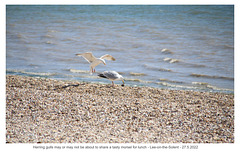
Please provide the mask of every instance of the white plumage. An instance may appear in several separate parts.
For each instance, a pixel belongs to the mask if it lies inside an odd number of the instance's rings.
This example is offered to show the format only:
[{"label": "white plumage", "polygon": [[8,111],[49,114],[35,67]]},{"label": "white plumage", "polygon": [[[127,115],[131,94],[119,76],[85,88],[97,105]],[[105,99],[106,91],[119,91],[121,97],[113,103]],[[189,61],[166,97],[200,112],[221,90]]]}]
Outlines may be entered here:
[{"label": "white plumage", "polygon": [[85,52],[87,53],[76,54],[76,56],[81,56],[85,59],[90,63],[90,73],[96,72],[95,71],[95,67],[101,63],[104,63],[102,64],[106,65],[106,63],[104,59],[109,60],[115,61],[115,58],[108,54],[104,55],[99,58],[97,58],[90,52]]}]

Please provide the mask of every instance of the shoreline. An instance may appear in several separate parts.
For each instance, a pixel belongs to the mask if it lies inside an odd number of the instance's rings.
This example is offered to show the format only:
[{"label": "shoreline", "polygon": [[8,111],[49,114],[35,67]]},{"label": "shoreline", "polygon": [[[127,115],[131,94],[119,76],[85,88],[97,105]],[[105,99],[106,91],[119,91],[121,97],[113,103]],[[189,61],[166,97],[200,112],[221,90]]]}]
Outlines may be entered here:
[{"label": "shoreline", "polygon": [[[234,93],[234,88],[230,89],[222,87],[218,87],[209,83],[205,82],[200,82],[196,81],[191,83],[187,83],[161,78],[159,80],[155,81],[143,80],[137,77],[140,77],[136,75],[135,76],[133,76],[137,78],[131,78],[131,77],[123,79],[125,80],[127,84],[126,86],[135,87],[148,87],[161,89],[182,90],[192,91],[207,92],[217,93],[232,94]],[[14,70],[8,69],[7,71],[7,75],[13,75],[30,77],[43,78],[47,78],[55,80],[60,80],[68,82],[68,81],[77,82],[83,82],[97,84],[109,84],[110,82],[111,81],[105,79],[101,79],[97,76],[95,76],[89,75],[89,72],[85,70],[78,70],[72,69],[75,71],[71,71],[71,69],[68,70],[71,72],[80,73],[78,77],[73,79],[74,78],[67,78],[58,76],[54,76],[57,74],[53,73],[27,72],[20,70]],[[131,73],[129,74],[141,74],[139,73],[129,72]],[[202,76],[199,74],[194,74],[197,76]],[[120,75],[124,74],[121,72],[119,72]],[[97,72],[100,73],[102,72]],[[83,73],[88,73],[86,74]]]},{"label": "shoreline", "polygon": [[56,80],[51,79],[12,75],[6,75],[6,142],[9,143],[234,143],[234,94],[203,92],[183,90],[170,90],[147,87],[122,87],[116,84],[114,88],[109,85],[83,82]]}]

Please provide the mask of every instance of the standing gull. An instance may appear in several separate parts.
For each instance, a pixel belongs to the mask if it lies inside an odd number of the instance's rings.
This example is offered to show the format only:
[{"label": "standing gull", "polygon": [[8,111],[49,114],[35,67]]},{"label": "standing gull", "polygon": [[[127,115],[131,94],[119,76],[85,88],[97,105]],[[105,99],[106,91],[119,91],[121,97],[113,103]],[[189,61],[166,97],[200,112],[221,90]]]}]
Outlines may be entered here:
[{"label": "standing gull", "polygon": [[90,73],[94,73],[95,71],[95,67],[101,63],[104,63],[102,64],[106,65],[106,63],[104,59],[109,60],[115,61],[115,58],[108,54],[104,55],[99,58],[97,58],[94,56],[93,55],[91,52],[85,52],[87,53],[76,54],[76,56],[81,56],[85,59],[90,63]]},{"label": "standing gull", "polygon": [[118,80],[122,80],[123,84],[121,85],[124,86],[124,78],[119,74],[115,71],[104,71],[104,72],[99,74],[98,76],[104,78],[106,78],[112,81],[112,86],[114,87],[114,82],[113,81]]}]

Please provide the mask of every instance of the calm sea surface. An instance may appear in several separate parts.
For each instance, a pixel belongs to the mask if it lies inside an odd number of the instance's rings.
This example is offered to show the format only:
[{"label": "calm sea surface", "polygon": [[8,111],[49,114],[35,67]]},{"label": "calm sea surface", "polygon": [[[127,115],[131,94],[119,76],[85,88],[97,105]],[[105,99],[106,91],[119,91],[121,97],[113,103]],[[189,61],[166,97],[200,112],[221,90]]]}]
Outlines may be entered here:
[{"label": "calm sea surface", "polygon": [[[6,48],[7,74],[12,74],[44,77],[57,79],[107,83],[112,82],[97,77],[97,73],[92,75],[88,73],[90,64],[81,57],[75,57],[76,53],[92,52],[97,57],[107,54],[112,55],[117,61],[106,61],[106,66],[101,64],[96,67],[96,72],[101,72],[107,70],[114,70],[120,73],[125,77],[127,86],[147,86],[171,89],[180,89],[221,92],[228,92],[232,93],[234,90],[234,7],[230,5],[208,5],[204,6],[200,5],[174,5],[170,6],[166,5],[154,5],[150,6],[140,5],[122,5],[104,6],[98,5],[94,6],[64,5],[8,5],[6,8],[6,37],[7,41]],[[117,84],[122,83],[117,81]]]}]

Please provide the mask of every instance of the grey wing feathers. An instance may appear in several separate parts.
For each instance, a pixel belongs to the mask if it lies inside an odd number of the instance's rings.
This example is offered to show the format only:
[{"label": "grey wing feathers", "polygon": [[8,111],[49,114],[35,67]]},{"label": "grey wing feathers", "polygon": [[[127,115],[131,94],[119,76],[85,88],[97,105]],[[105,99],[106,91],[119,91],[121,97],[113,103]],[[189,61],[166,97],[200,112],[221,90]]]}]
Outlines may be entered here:
[{"label": "grey wing feathers", "polygon": [[118,74],[113,71],[105,71],[107,72],[103,72],[103,74],[106,78],[111,79],[113,80],[118,78]]}]

